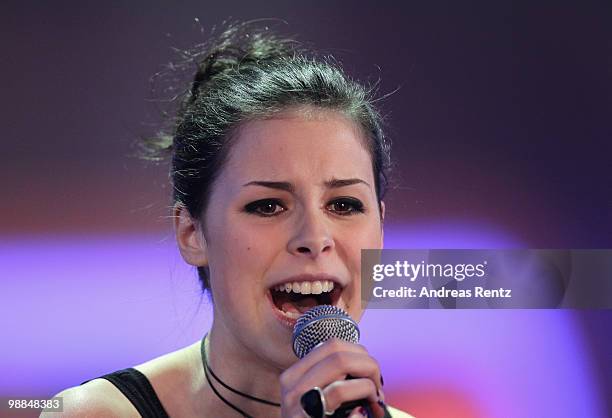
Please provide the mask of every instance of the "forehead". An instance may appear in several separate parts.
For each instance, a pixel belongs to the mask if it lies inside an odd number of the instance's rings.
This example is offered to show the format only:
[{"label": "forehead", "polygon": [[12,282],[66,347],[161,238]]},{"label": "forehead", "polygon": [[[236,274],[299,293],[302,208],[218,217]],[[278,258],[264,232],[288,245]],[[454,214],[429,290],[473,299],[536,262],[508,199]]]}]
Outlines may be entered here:
[{"label": "forehead", "polygon": [[274,118],[250,121],[242,126],[234,136],[224,174],[231,174],[238,181],[249,181],[256,177],[263,181],[272,179],[290,181],[292,176],[298,178],[308,176],[313,179],[346,178],[358,177],[371,183],[373,177],[371,157],[365,146],[366,142],[359,126],[344,115],[331,111],[317,111],[306,114],[302,112],[285,113]]}]

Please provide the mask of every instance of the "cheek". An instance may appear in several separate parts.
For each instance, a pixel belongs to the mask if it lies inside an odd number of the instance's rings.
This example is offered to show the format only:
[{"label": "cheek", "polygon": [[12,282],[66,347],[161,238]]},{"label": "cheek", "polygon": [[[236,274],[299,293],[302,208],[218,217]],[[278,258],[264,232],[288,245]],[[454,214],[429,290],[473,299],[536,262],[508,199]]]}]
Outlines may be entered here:
[{"label": "cheek", "polygon": [[361,228],[354,228],[348,232],[345,241],[350,248],[352,253],[357,255],[360,259],[361,249],[373,249],[382,248],[382,230],[379,223],[370,223],[370,224]]},{"label": "cheek", "polygon": [[260,283],[265,278],[265,273],[272,264],[279,251],[280,238],[275,236],[273,230],[262,231],[253,228],[241,227],[235,223],[233,227],[222,227],[220,239],[210,247],[210,256],[211,274],[217,274],[225,283],[239,284],[243,287],[249,284]]},{"label": "cheek", "polygon": [[361,263],[361,249],[377,249],[382,247],[382,238],[380,225],[368,225],[361,228],[353,228],[345,232],[342,242],[342,249],[339,249],[340,257],[344,259],[348,269],[351,273],[353,280],[360,281]]}]

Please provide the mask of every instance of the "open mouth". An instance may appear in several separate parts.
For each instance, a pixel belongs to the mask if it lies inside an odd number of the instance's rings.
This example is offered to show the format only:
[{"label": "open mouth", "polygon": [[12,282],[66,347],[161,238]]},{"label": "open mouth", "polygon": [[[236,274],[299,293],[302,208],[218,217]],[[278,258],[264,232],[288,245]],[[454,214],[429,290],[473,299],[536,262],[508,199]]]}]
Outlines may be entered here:
[{"label": "open mouth", "polygon": [[332,281],[317,281],[309,282],[294,282],[275,286],[270,289],[273,305],[288,319],[295,320],[303,313],[315,306],[322,305],[336,305],[342,292],[342,287]]}]

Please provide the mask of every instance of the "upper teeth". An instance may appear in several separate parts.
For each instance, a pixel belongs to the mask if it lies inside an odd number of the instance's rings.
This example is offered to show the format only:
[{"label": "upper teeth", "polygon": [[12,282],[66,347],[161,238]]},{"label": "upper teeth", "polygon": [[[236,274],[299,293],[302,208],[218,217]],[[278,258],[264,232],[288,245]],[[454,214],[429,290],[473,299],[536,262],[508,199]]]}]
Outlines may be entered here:
[{"label": "upper teeth", "polygon": [[331,291],[334,287],[334,281],[325,280],[323,281],[311,281],[295,282],[287,283],[275,286],[273,290],[281,291],[298,293],[305,294],[320,294],[323,292],[327,292]]}]

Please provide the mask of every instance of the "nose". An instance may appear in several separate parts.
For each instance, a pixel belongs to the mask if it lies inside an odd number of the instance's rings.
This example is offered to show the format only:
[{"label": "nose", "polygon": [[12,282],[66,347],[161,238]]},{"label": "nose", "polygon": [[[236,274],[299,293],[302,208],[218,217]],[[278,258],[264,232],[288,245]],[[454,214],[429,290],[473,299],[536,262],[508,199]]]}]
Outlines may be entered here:
[{"label": "nose", "polygon": [[299,220],[296,231],[288,242],[288,250],[291,254],[315,258],[324,253],[331,252],[335,246],[334,240],[324,215],[315,213],[305,213]]}]

